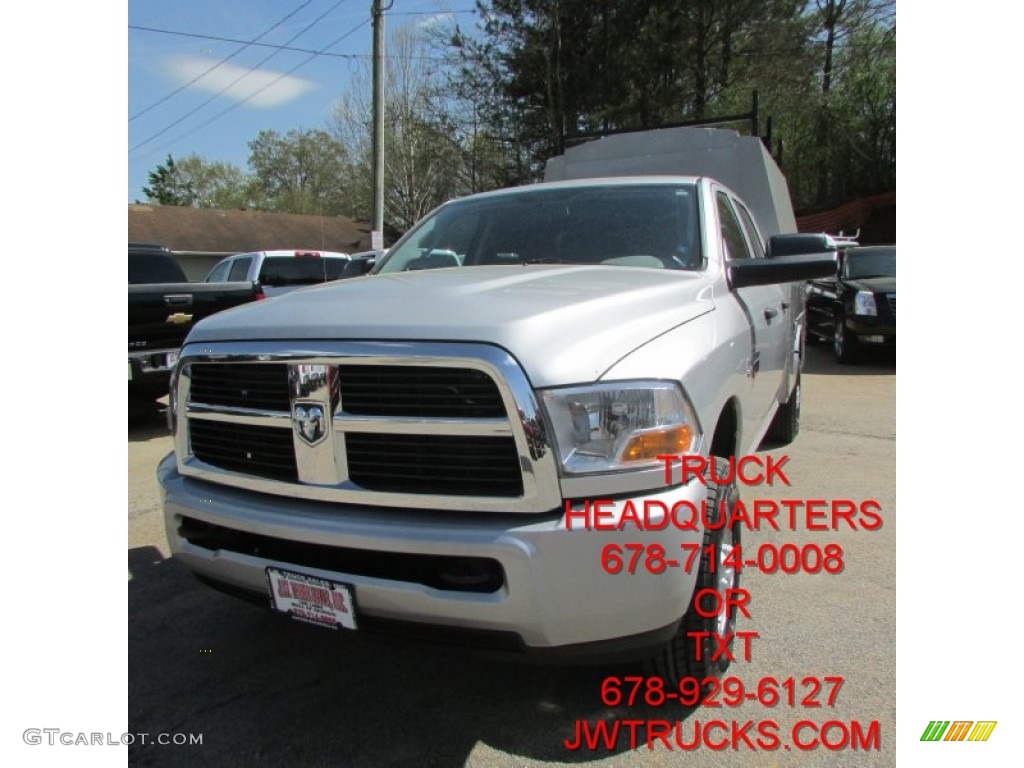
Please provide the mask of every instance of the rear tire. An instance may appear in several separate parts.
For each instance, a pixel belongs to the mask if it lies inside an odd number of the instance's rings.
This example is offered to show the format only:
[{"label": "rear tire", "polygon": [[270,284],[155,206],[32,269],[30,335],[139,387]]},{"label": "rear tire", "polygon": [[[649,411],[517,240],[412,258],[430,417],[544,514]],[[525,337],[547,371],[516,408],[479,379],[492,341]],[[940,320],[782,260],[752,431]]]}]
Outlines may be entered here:
[{"label": "rear tire", "polygon": [[[728,656],[723,652],[720,658],[711,659],[720,650],[713,633],[721,637],[735,632],[737,610],[735,605],[713,617],[702,616],[697,610],[697,597],[703,590],[712,589],[718,592],[718,605],[726,606],[727,590],[739,588],[739,574],[735,567],[724,563],[733,549],[740,546],[740,525],[736,523],[726,530],[722,524],[740,498],[735,479],[728,485],[715,483],[709,477],[707,498],[708,522],[715,528],[705,527],[697,580],[688,609],[681,622],[678,632],[648,664],[648,674],[664,679],[666,690],[676,690],[682,678],[695,678],[704,693],[712,686],[705,678],[718,677],[729,668]],[[723,458],[713,457],[715,476],[722,477],[728,476],[728,466]],[[704,612],[709,614],[714,608],[714,601],[706,594],[700,604]],[[688,633],[709,633],[698,640]],[[733,651],[733,639],[727,645],[730,655]]]},{"label": "rear tire", "polygon": [[800,423],[801,393],[801,378],[798,372],[795,386],[789,397],[788,401],[779,407],[766,434],[766,441],[774,445],[786,445],[792,442],[799,433]]}]

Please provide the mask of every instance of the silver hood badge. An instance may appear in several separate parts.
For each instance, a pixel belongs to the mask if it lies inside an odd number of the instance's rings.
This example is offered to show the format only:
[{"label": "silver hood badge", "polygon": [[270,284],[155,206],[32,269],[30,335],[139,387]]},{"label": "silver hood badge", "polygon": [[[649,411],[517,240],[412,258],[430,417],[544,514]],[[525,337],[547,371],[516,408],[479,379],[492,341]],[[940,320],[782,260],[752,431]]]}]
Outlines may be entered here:
[{"label": "silver hood badge", "polygon": [[322,440],[326,433],[324,410],[321,405],[313,403],[294,403],[292,407],[292,421],[295,432],[306,444],[313,445]]}]

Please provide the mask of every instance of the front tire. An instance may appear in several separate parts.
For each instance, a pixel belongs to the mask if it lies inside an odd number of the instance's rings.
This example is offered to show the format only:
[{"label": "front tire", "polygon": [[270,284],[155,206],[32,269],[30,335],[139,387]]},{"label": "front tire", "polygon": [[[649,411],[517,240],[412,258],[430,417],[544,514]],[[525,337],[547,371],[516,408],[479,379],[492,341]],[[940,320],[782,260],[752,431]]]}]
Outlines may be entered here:
[{"label": "front tire", "polygon": [[851,334],[846,327],[845,322],[845,316],[841,313],[836,316],[833,344],[833,349],[835,358],[839,363],[846,364],[855,363],[858,356],[858,343],[855,335]]},{"label": "front tire", "polygon": [[[721,652],[718,658],[711,658],[721,651],[715,636],[724,637],[735,632],[737,610],[735,604],[713,616],[704,616],[719,606],[727,606],[727,600],[739,586],[739,572],[728,560],[734,549],[740,546],[740,527],[738,523],[725,527],[732,510],[740,498],[735,479],[729,485],[712,482],[709,472],[707,500],[707,524],[705,528],[697,579],[688,609],[681,622],[678,632],[648,664],[648,673],[664,679],[668,690],[675,690],[682,678],[696,678],[703,692],[710,688],[707,678],[718,677],[729,668],[728,654]],[[724,459],[713,457],[715,477],[726,477],[730,471]],[[699,606],[702,610],[698,612],[698,595],[709,589],[718,593],[717,601],[709,592],[704,594]],[[733,638],[727,644],[729,654],[733,654]],[[689,633],[706,633],[698,638]]]}]

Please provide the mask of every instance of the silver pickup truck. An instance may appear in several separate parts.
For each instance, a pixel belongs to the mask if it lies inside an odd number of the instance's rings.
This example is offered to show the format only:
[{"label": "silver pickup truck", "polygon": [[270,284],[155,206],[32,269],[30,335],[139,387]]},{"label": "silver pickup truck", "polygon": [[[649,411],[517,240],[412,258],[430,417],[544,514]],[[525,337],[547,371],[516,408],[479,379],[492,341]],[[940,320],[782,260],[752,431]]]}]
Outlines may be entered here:
[{"label": "silver pickup truck", "polygon": [[[715,673],[720,663],[694,648],[712,632],[725,639],[734,627],[737,605],[718,612],[697,604],[701,592],[727,605],[738,581],[727,555],[739,539],[739,525],[724,525],[720,516],[737,497],[736,485],[688,473],[680,457],[729,459],[754,452],[770,430],[780,443],[792,439],[799,425],[803,306],[796,282],[834,272],[835,260],[814,236],[778,235],[765,242],[748,209],[731,191],[710,178],[646,177],[559,182],[482,194],[446,203],[406,234],[367,277],[317,287],[217,315],[193,328],[174,374],[171,403],[175,451],[159,465],[168,539],[175,558],[213,586],[257,600],[301,620],[333,628],[397,632],[494,651],[569,659],[646,658],[667,678]],[[636,546],[643,546],[644,568],[626,568]],[[703,510],[688,525],[679,510]]]}]

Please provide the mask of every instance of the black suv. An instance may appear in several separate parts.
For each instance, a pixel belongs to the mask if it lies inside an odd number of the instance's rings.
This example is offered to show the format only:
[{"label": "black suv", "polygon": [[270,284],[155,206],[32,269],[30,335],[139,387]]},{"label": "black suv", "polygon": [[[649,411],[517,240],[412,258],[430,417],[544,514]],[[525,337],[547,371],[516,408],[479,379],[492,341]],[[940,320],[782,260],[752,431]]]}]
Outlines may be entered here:
[{"label": "black suv", "polygon": [[864,347],[871,346],[896,348],[896,245],[852,247],[841,251],[836,276],[809,282],[807,286],[807,301],[808,339],[818,338],[832,343],[836,359],[842,363],[855,363]]}]

